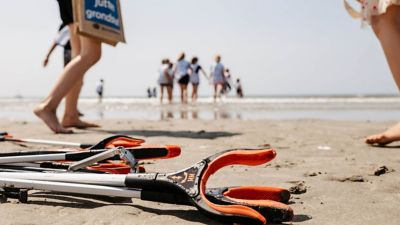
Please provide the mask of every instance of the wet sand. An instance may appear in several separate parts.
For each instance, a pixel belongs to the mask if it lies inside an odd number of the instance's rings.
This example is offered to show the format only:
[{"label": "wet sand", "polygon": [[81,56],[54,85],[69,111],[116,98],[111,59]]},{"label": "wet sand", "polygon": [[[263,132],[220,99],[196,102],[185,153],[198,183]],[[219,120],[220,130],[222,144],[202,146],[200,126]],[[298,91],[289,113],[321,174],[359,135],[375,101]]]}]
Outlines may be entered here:
[{"label": "wet sand", "polygon": [[[40,122],[0,121],[0,129],[19,137],[84,142],[96,142],[114,134],[124,134],[145,139],[149,143],[182,145],[182,154],[179,158],[146,163],[146,171],[175,171],[186,167],[214,153],[225,149],[245,147],[255,147],[271,145],[278,153],[277,158],[268,164],[255,167],[230,167],[223,170],[210,179],[209,186],[244,185],[269,185],[289,188],[302,181],[307,192],[292,196],[291,205],[295,213],[294,221],[287,224],[331,224],[336,225],[353,224],[400,224],[399,212],[400,206],[400,143],[386,148],[375,148],[364,144],[363,139],[366,135],[382,131],[395,122],[364,122],[313,120],[274,120],[246,121],[230,119],[213,121],[191,120],[166,120],[161,122],[137,120],[108,120],[100,122],[102,129],[78,130],[72,135],[54,135]],[[209,219],[191,207],[147,202],[134,199],[132,204],[111,204],[104,201],[43,192],[36,192],[31,195],[28,204],[21,204],[14,200],[0,205],[0,224],[161,224],[220,224]],[[49,147],[30,145],[26,147],[4,142],[0,143],[2,152],[24,150],[45,149]],[[383,165],[389,169],[388,173],[377,176],[373,173]]]}]

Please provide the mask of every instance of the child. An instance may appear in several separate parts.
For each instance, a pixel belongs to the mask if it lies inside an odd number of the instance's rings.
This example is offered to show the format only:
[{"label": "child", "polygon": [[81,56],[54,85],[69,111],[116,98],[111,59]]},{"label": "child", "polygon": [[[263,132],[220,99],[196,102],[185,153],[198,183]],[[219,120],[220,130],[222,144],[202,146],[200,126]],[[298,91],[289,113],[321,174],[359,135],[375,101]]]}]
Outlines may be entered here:
[{"label": "child", "polygon": [[[400,0],[361,0],[359,1],[362,5],[362,11],[359,13],[352,9],[346,1],[345,6],[353,17],[357,17],[370,24],[375,34],[380,42],[384,52],[392,74],[398,88],[400,89]],[[365,141],[368,144],[372,144],[385,145],[395,141],[400,141],[400,122],[394,126],[385,131],[385,132],[367,137]]]},{"label": "child", "polygon": [[192,85],[192,102],[196,102],[196,101],[198,97],[198,87],[200,83],[200,72],[208,79],[207,75],[204,70],[198,63],[198,59],[197,57],[193,57],[191,61],[191,69],[192,73],[190,75],[190,82]]}]

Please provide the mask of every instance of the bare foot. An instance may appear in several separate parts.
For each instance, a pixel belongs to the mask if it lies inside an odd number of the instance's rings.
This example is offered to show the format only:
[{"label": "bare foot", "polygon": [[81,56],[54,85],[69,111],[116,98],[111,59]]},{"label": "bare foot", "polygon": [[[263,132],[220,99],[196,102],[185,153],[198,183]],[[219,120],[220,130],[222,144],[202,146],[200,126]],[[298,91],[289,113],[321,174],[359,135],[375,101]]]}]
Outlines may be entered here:
[{"label": "bare foot", "polygon": [[58,122],[58,119],[55,112],[53,111],[46,110],[43,106],[40,105],[34,109],[34,111],[35,115],[41,119],[54,133],[66,134],[70,134],[74,132],[73,131],[65,128]]},{"label": "bare foot", "polygon": [[79,118],[68,118],[64,117],[62,122],[62,126],[63,126],[67,128],[73,127],[81,129],[92,128],[101,127],[97,124],[88,122],[80,120]]},{"label": "bare foot", "polygon": [[395,141],[400,141],[400,123],[399,123],[394,126],[390,128],[384,132],[380,134],[372,135],[366,138],[365,142],[368,144],[372,144],[385,145],[389,144]]}]

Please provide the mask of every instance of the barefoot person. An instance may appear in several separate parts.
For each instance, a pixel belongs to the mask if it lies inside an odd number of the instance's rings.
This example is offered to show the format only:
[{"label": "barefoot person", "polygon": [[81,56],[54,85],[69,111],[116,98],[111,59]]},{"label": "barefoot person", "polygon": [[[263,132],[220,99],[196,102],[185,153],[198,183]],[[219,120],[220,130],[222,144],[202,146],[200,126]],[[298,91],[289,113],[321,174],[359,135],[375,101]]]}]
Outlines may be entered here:
[{"label": "barefoot person", "polygon": [[[50,60],[50,58],[56,47],[59,46],[63,47],[63,55],[64,67],[71,61],[72,57],[72,53],[70,39],[70,33],[68,25],[63,23],[60,27],[58,33],[53,42],[48,52],[47,53],[45,58],[43,62],[43,67],[47,66]],[[79,116],[85,115],[78,110],[78,112],[77,112]]]},{"label": "barefoot person", "polygon": [[221,62],[221,56],[219,55],[218,54],[215,58],[215,63],[216,64],[212,65],[210,75],[211,73],[211,78],[213,79],[214,91],[214,102],[219,98],[221,97],[221,94],[223,90],[225,82],[226,82],[224,73],[225,71],[224,66]]},{"label": "barefoot person", "polygon": [[[361,0],[362,8],[362,12],[359,14],[346,5],[351,14],[356,17],[360,17],[371,25],[375,34],[379,40],[383,49],[387,61],[394,79],[399,89],[400,89],[400,0]],[[395,141],[400,141],[400,122],[382,133],[370,136],[366,138],[366,143],[373,144],[385,145]]]},{"label": "barefoot person", "polygon": [[171,72],[171,70],[173,65],[170,61],[169,59],[163,59],[162,62],[162,64],[159,70],[159,77],[158,81],[160,88],[160,103],[163,103],[164,94],[164,90],[166,90],[168,97],[168,102],[171,103],[172,103],[173,80],[173,75]]},{"label": "barefoot person", "polygon": [[191,61],[191,71],[192,71],[190,75],[190,82],[192,85],[192,93],[191,98],[192,96],[192,102],[196,102],[198,97],[198,87],[200,83],[200,71],[208,80],[208,77],[204,70],[198,63],[198,59],[197,57],[193,57]]},{"label": "barefoot person", "polygon": [[180,86],[181,94],[181,101],[184,105],[188,102],[188,98],[187,89],[190,79],[189,73],[190,75],[191,71],[190,64],[189,62],[185,60],[185,54],[181,53],[178,58],[177,62],[175,66],[175,77],[177,78],[179,86]]},{"label": "barefoot person", "polygon": [[104,90],[104,80],[102,79],[100,79],[98,85],[97,83],[96,92],[98,96],[98,102],[101,103],[103,98]]},{"label": "barefoot person", "polygon": [[[97,127],[98,125],[90,123],[80,120],[78,113],[77,106],[79,96],[85,73],[101,58],[101,42],[87,37],[79,36],[73,32],[74,30],[72,7],[72,0],[58,0],[62,22],[69,26],[71,38],[70,39],[72,50],[72,60],[64,69],[60,77],[47,97],[34,109],[34,113],[55,133],[73,133],[73,131],[67,128],[71,127],[84,128],[93,127]],[[59,121],[56,114],[57,109],[61,101],[65,96],[65,111],[61,124]]]}]

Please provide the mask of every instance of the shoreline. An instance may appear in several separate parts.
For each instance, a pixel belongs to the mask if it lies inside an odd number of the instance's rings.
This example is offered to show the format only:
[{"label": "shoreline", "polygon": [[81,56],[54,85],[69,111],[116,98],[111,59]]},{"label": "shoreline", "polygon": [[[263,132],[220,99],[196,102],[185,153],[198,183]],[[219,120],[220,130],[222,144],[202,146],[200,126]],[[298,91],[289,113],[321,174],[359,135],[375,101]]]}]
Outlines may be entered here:
[{"label": "shoreline", "polygon": [[[350,121],[354,120],[361,121],[375,121],[398,120],[400,111],[400,97],[393,97],[375,98],[377,97],[363,98],[353,97],[351,98],[247,98],[243,99],[229,98],[225,99],[221,102],[213,103],[212,98],[201,98],[198,103],[194,104],[183,105],[179,103],[167,104],[160,104],[158,99],[134,98],[117,99],[107,98],[100,104],[97,99],[93,98],[89,99],[81,99],[79,102],[79,108],[85,115],[88,120],[120,119],[131,120],[144,120],[159,121],[172,119],[195,120],[205,120],[210,121],[224,119],[233,119],[249,121],[256,120],[318,119],[341,120]],[[0,113],[0,119],[12,121],[24,120],[29,121],[37,121],[36,117],[33,115],[32,110],[39,102],[39,100],[25,99],[0,99],[0,103],[2,106]],[[58,113],[61,115],[64,103],[61,103]]]}]

